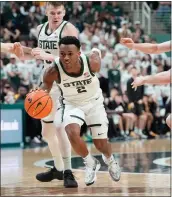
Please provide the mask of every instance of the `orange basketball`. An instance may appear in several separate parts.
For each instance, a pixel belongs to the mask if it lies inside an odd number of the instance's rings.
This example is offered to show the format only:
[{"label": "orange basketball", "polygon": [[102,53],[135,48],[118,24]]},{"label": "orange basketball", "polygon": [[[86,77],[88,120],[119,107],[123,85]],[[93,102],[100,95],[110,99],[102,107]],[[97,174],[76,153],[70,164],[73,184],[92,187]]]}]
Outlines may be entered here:
[{"label": "orange basketball", "polygon": [[52,107],[53,103],[51,98],[48,93],[42,90],[36,90],[34,91],[29,93],[26,98],[24,104],[26,112],[32,117],[36,119],[41,119],[49,115],[52,109]]}]

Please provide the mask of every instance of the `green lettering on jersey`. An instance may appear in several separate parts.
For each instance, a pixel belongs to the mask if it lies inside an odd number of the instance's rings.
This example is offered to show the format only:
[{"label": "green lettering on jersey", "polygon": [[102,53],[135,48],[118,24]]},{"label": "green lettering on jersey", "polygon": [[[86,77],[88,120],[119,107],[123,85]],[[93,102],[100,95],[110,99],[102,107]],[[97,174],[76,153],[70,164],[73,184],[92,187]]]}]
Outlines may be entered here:
[{"label": "green lettering on jersey", "polygon": [[50,50],[53,49],[57,49],[57,41],[53,41],[39,40],[38,44],[39,48],[41,48],[45,50],[50,49]]},{"label": "green lettering on jersey", "polygon": [[87,79],[78,81],[74,81],[69,83],[65,83],[63,84],[65,88],[66,87],[72,87],[70,86],[76,87],[90,84],[92,82],[92,78]]}]

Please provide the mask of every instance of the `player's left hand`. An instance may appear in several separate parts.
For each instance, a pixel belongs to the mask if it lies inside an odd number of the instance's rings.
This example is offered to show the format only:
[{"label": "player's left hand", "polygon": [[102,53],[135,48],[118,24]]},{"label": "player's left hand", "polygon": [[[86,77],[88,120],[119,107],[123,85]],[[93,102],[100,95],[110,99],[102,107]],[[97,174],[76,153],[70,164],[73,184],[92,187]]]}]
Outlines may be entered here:
[{"label": "player's left hand", "polygon": [[53,55],[45,52],[43,49],[37,47],[37,48],[32,49],[32,50],[31,54],[37,59],[45,60],[49,61],[53,61],[54,59]]},{"label": "player's left hand", "polygon": [[44,59],[46,54],[45,51],[40,48],[37,47],[37,48],[32,49],[31,54],[37,59],[46,60]]},{"label": "player's left hand", "polygon": [[133,48],[134,41],[130,38],[121,38],[120,41],[121,44],[131,49]]},{"label": "player's left hand", "polygon": [[142,76],[138,77],[136,77],[131,85],[132,85],[132,89],[133,88],[136,90],[138,86],[140,86],[144,84],[144,77]]}]

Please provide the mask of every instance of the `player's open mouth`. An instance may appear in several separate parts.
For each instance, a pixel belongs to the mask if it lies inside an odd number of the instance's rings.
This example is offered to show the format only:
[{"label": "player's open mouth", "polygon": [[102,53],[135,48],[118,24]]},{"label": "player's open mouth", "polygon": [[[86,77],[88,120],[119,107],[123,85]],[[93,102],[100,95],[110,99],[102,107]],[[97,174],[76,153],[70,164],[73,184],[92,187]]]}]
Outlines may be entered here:
[{"label": "player's open mouth", "polygon": [[65,61],[65,64],[69,64],[71,62],[69,61]]}]

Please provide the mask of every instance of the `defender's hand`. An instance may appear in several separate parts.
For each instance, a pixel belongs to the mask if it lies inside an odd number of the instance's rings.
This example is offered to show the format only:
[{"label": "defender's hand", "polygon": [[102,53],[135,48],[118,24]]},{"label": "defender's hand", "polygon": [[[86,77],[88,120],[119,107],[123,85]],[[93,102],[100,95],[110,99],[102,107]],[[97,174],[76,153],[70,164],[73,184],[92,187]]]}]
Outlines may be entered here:
[{"label": "defender's hand", "polygon": [[131,85],[132,85],[132,89],[133,88],[136,90],[138,86],[140,86],[144,84],[144,77],[142,76],[138,77],[136,77]]},{"label": "defender's hand", "polygon": [[133,48],[134,43],[132,39],[130,38],[121,38],[120,41],[121,44],[131,49]]}]

